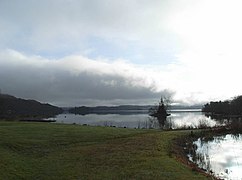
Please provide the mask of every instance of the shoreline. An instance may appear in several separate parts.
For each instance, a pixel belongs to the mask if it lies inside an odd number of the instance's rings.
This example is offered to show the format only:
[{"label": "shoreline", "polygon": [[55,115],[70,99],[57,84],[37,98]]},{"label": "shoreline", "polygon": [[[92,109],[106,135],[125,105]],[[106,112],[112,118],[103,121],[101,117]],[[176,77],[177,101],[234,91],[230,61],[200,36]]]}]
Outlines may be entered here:
[{"label": "shoreline", "polygon": [[22,119],[18,121],[23,122],[43,122],[47,123],[56,122],[56,120],[51,120],[37,119]]},{"label": "shoreline", "polygon": [[204,175],[204,176],[213,178],[218,179],[218,178],[208,173],[204,170],[198,167],[198,165],[193,162],[189,160],[187,155],[192,148],[192,143],[200,137],[202,137],[201,134],[205,134],[203,133],[207,131],[205,130],[183,130],[186,131],[190,131],[191,133],[178,137],[174,139],[173,140],[173,144],[171,149],[172,153],[173,154],[174,154],[177,161],[187,166],[190,170],[195,171]]},{"label": "shoreline", "polygon": [[196,130],[190,130],[189,129],[190,133],[180,137],[174,139],[173,142],[172,152],[176,157],[177,161],[178,161],[184,164],[193,171],[196,171],[208,177],[212,177],[214,179],[220,179],[220,178],[215,176],[212,171],[209,171],[205,169],[200,168],[197,164],[193,162],[188,159],[188,154],[195,153],[195,147],[193,146],[193,142],[197,140],[199,138],[204,138],[209,140],[215,136],[220,136],[228,134],[241,134],[241,131],[233,130],[234,129],[229,129],[225,126],[226,127],[213,128],[202,130],[204,129]]}]

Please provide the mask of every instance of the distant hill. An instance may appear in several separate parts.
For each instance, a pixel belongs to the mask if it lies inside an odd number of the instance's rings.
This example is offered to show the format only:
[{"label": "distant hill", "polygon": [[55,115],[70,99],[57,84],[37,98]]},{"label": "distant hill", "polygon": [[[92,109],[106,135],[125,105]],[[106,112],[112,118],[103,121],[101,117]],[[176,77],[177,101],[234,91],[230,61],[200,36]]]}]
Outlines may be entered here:
[{"label": "distant hill", "polygon": [[43,104],[37,101],[33,100],[28,100],[17,98],[13,96],[4,94],[0,94],[0,118],[7,118],[5,119],[12,118],[32,118],[49,117],[53,116],[62,112],[62,109],[58,107],[50,105],[51,104]]}]

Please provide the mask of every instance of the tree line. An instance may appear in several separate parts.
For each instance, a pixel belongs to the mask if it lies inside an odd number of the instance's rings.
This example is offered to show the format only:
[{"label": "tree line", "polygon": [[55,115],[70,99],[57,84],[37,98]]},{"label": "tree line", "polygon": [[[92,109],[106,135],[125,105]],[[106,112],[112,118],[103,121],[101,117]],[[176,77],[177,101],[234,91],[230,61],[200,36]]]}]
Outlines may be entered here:
[{"label": "tree line", "polygon": [[236,96],[238,97],[234,97],[232,100],[220,101],[213,101],[204,105],[204,107],[202,109],[203,112],[205,112],[218,115],[242,115],[242,96]]}]

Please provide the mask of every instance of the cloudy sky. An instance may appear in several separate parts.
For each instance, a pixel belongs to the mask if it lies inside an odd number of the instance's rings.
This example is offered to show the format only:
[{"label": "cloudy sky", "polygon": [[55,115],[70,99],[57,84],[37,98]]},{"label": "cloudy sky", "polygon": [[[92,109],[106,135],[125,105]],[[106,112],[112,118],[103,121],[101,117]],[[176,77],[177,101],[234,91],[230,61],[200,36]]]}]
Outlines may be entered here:
[{"label": "cloudy sky", "polygon": [[152,104],[158,101],[160,96],[171,96],[174,102],[184,104],[191,104],[202,103],[212,100],[223,100],[242,94],[241,72],[242,52],[242,2],[238,0],[124,0],[27,0],[23,1],[13,0],[0,0],[0,88],[3,93],[14,95],[18,97],[38,100],[42,102],[46,102],[61,106],[139,104]]}]

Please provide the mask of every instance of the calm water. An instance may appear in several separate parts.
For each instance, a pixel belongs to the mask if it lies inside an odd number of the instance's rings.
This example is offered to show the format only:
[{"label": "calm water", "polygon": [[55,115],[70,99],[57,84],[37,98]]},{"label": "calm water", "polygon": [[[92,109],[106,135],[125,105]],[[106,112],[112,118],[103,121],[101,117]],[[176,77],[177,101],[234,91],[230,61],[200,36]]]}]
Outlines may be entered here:
[{"label": "calm water", "polygon": [[[85,115],[65,114],[61,114],[57,116],[57,117],[53,119],[58,123],[62,123],[73,124],[73,123],[83,125],[83,124],[97,126],[113,126],[117,127],[138,128],[149,128],[151,127],[156,128],[159,126],[154,122],[150,121],[150,117],[146,114],[142,113],[138,113],[136,114],[89,114]],[[173,129],[185,127],[196,127],[205,122],[206,124],[210,126],[214,126],[218,123],[210,118],[209,118],[202,114],[203,113],[198,111],[184,110],[177,110],[171,112],[171,116],[168,117],[166,126]]]},{"label": "calm water", "polygon": [[213,138],[215,139],[206,142],[200,139],[199,139],[193,143],[197,146],[196,155],[196,156],[191,157],[191,155],[189,155],[190,160],[196,163],[201,168],[205,169],[209,172],[213,172],[216,176],[222,179],[226,179],[241,180],[242,178],[242,135],[233,135],[229,134],[225,136],[215,137]]}]

